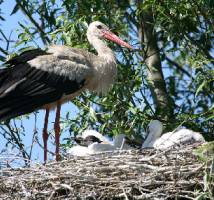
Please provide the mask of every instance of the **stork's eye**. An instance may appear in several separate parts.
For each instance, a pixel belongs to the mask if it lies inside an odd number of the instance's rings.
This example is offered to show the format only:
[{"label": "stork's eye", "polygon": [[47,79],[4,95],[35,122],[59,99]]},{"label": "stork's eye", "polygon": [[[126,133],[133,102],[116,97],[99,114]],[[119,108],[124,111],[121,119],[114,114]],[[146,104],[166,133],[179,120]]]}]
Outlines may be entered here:
[{"label": "stork's eye", "polygon": [[97,25],[97,27],[98,29],[102,29],[103,28],[102,25]]}]

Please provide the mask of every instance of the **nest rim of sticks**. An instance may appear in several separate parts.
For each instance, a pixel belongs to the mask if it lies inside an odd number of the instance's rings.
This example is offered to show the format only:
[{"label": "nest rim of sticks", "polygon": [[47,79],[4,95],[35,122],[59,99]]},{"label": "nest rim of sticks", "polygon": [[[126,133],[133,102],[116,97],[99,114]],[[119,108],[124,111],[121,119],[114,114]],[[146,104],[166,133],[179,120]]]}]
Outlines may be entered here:
[{"label": "nest rim of sticks", "polygon": [[38,164],[29,168],[7,168],[0,170],[0,199],[46,199],[50,200],[55,199],[173,199],[177,198],[194,199],[197,195],[197,190],[203,190],[203,181],[204,171],[209,169],[198,158],[194,153],[195,145],[189,145],[182,148],[176,149],[170,149],[163,151],[152,149],[132,150],[126,151],[122,150],[118,151],[101,153],[85,157],[68,157],[59,162],[51,162],[44,165]]}]

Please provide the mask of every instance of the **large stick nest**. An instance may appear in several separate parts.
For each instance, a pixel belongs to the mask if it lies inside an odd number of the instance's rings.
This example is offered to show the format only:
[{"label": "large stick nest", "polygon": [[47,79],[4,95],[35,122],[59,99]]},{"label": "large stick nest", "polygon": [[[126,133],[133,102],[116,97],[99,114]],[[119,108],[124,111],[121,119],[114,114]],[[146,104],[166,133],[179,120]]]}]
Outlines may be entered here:
[{"label": "large stick nest", "polygon": [[58,199],[178,199],[192,199],[197,195],[195,191],[203,188],[203,173],[206,167],[203,163],[199,161],[193,153],[193,146],[188,146],[184,148],[167,150],[168,151],[159,151],[152,149],[142,150],[122,151],[99,154],[82,158],[68,158],[58,163],[52,162],[45,165],[37,165],[30,168],[21,168],[15,169],[7,168],[0,171],[0,199],[14,200],[23,199],[47,200]]}]

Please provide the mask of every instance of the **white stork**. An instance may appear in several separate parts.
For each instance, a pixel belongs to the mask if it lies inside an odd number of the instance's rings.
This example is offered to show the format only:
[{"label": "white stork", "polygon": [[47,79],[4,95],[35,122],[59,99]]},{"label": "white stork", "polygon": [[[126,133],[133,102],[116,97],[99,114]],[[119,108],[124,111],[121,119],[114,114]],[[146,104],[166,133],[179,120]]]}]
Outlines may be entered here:
[{"label": "white stork", "polygon": [[61,104],[71,100],[75,97],[79,95],[82,91],[87,90],[105,93],[113,83],[117,74],[116,63],[116,59],[112,50],[108,47],[102,39],[107,39],[127,48],[132,49],[131,46],[112,33],[108,27],[101,22],[95,21],[89,25],[87,32],[87,37],[89,42],[96,50],[99,55],[95,55],[85,50],[66,46],[54,45],[49,47],[45,50],[38,49],[27,51],[13,58],[6,62],[9,67],[0,70],[0,121],[8,120],[15,117],[32,112],[41,108],[46,109],[45,121],[43,130],[44,150],[44,160],[46,163],[47,157],[47,141],[48,137],[47,128],[48,123],[49,109],[56,107],[56,116],[54,126],[55,132],[56,152],[55,150],[56,160],[59,160],[59,148],[60,128],[59,124],[60,116],[60,110]]},{"label": "white stork", "polygon": [[75,140],[79,145],[71,147],[71,148],[67,150],[67,152],[69,155],[76,156],[86,156],[102,152],[106,152],[118,150],[126,150],[133,149],[129,144],[131,143],[130,142],[127,137],[123,134],[116,135],[114,138],[114,141],[111,141],[98,132],[93,130],[85,130],[80,137],[79,135]]},{"label": "white stork", "polygon": [[200,133],[184,128],[177,130],[171,132],[165,133],[161,136],[163,128],[163,126],[161,122],[157,120],[154,120],[150,122],[148,126],[148,135],[142,146],[142,148],[153,147],[157,149],[161,149],[162,150],[167,149],[173,147],[179,147],[182,145],[196,142],[203,143],[205,142],[205,140],[203,136]]}]

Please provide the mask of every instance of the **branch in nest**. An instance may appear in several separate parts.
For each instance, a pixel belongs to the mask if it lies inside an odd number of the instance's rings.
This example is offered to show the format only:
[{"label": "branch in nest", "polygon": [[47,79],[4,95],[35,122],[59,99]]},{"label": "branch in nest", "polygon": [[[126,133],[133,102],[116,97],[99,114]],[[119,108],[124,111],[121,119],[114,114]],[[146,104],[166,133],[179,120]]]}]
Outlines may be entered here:
[{"label": "branch in nest", "polygon": [[173,149],[162,152],[152,149],[137,151],[120,151],[108,153],[103,153],[81,158],[67,158],[60,162],[54,162],[44,165],[37,165],[30,168],[6,169],[1,170],[0,187],[0,199],[25,199],[23,198],[32,199],[84,199],[88,198],[93,199],[110,199],[114,198],[127,199],[166,199],[170,197],[170,199],[180,198],[193,199],[198,195],[194,191],[203,189],[203,171],[208,168],[196,158],[193,152],[193,146],[190,145],[181,149]]}]

